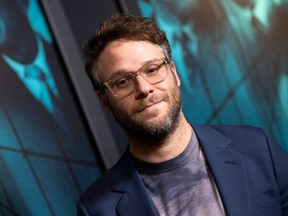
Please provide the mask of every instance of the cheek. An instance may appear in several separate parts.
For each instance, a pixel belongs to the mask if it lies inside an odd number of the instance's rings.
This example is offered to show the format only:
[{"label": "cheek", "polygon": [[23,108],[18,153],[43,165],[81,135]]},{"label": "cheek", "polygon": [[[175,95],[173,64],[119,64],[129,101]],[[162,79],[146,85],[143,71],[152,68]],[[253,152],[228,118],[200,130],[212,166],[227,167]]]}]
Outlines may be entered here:
[{"label": "cheek", "polygon": [[132,100],[125,100],[125,98],[119,101],[111,101],[110,105],[110,109],[111,109],[113,113],[122,114],[131,114],[133,110],[133,105],[131,101]]},{"label": "cheek", "polygon": [[177,89],[180,85],[180,83],[178,81],[177,77],[176,77],[171,73],[169,73],[169,74],[164,82],[160,83],[161,84],[160,86],[163,90],[167,89],[168,90],[172,90],[176,87]]},{"label": "cheek", "polygon": [[180,91],[179,87],[180,83],[178,82],[177,77],[173,76],[173,74],[171,73],[165,83],[164,81],[163,84],[161,88],[162,91],[166,91],[165,92],[169,97],[172,102],[176,100],[178,100],[178,96]]}]

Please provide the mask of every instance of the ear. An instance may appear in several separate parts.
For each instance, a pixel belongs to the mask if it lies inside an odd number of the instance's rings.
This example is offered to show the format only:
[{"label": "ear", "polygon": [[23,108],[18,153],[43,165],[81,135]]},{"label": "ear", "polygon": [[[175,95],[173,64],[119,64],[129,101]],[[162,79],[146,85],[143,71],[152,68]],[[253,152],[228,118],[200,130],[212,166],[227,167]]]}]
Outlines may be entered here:
[{"label": "ear", "polygon": [[98,98],[99,98],[102,105],[105,111],[105,112],[110,113],[112,112],[110,108],[110,105],[108,101],[107,96],[102,93],[98,92],[97,91]]},{"label": "ear", "polygon": [[171,70],[174,76],[178,86],[179,88],[181,84],[181,81],[178,75],[178,74],[175,63],[173,62],[175,61],[171,61],[171,65],[170,63],[171,67]]}]

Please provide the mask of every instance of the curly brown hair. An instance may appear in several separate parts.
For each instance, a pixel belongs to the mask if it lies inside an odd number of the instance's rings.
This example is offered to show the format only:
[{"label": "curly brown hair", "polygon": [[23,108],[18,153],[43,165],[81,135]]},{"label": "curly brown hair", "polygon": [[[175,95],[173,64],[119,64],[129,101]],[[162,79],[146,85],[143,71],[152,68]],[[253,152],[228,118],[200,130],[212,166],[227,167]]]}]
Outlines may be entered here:
[{"label": "curly brown hair", "polygon": [[169,61],[171,58],[171,50],[170,45],[166,36],[165,32],[160,29],[155,22],[150,19],[141,17],[139,16],[123,14],[114,14],[108,19],[103,23],[100,26],[95,35],[90,38],[85,45],[83,50],[85,59],[85,69],[96,91],[101,91],[103,85],[100,81],[97,71],[97,63],[100,55],[107,45],[113,41],[122,39],[126,40],[139,41],[147,41],[160,46],[163,50],[166,57]]}]

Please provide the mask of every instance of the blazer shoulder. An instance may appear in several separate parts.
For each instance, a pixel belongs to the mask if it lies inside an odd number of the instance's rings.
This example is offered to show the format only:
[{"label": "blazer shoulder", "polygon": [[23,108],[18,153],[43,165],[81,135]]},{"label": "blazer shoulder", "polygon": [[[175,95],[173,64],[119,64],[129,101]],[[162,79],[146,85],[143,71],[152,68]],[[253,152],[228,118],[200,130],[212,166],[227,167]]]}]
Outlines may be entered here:
[{"label": "blazer shoulder", "polygon": [[265,152],[271,154],[275,157],[277,157],[277,154],[284,155],[285,158],[287,158],[287,153],[284,149],[271,135],[267,130],[259,127],[249,126],[243,125],[211,125],[207,126],[215,130],[219,133],[223,135],[232,141],[230,147],[235,150],[241,152],[251,155],[254,153],[258,155]]},{"label": "blazer shoulder", "polygon": [[111,168],[105,172],[96,180],[82,193],[79,200],[84,203],[92,199],[99,198],[106,194],[110,191],[114,181],[116,173],[117,173],[118,162]]},{"label": "blazer shoulder", "polygon": [[247,125],[212,125],[211,127],[223,135],[227,137],[233,141],[237,143],[237,142],[241,142],[243,146],[246,142],[248,144],[255,143],[277,143],[271,135],[266,129],[258,127]]},{"label": "blazer shoulder", "polygon": [[249,134],[258,135],[256,134],[263,136],[263,132],[266,130],[261,129],[263,128],[247,125],[210,125],[210,127],[214,128],[214,129],[223,134],[229,136],[245,134]]},{"label": "blazer shoulder", "polygon": [[79,199],[77,204],[79,208],[84,208],[88,212],[93,212],[95,215],[95,211],[107,212],[112,211],[111,207],[113,206],[115,207],[123,194],[125,187],[130,181],[126,174],[130,172],[134,172],[134,168],[128,165],[132,163],[131,162],[125,153],[116,164],[111,168],[105,172],[93,183],[82,193]]},{"label": "blazer shoulder", "polygon": [[115,170],[117,166],[114,166],[114,167],[110,169],[104,173],[93,183],[82,193],[78,201],[77,202],[77,214],[78,216],[91,215],[115,215],[110,212],[112,211],[111,207],[117,205],[119,198],[115,192],[114,195],[111,191],[111,187],[113,183],[116,170]]},{"label": "blazer shoulder", "polygon": [[266,136],[270,135],[261,128],[247,125],[224,125],[218,124],[220,125],[192,125],[193,128],[200,139],[200,140],[204,140],[208,141],[212,143],[216,140],[220,140],[224,141],[223,138],[227,139],[233,142],[240,142],[245,144],[246,142],[243,141],[251,141],[256,139],[256,140],[260,138],[265,139]]}]

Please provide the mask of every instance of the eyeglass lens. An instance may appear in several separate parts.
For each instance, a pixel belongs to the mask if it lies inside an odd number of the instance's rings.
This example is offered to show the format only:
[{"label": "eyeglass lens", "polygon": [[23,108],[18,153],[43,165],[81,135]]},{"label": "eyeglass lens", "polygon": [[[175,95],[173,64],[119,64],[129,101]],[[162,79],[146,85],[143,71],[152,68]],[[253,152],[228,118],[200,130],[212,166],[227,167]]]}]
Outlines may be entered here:
[{"label": "eyeglass lens", "polygon": [[159,59],[161,60],[156,60],[147,64],[142,66],[140,69],[135,72],[129,73],[127,73],[120,75],[115,76],[109,80],[106,84],[106,85],[116,97],[124,97],[132,93],[135,89],[136,77],[140,74],[149,84],[154,85],[164,81],[166,79],[167,73],[167,69],[162,69],[162,67],[168,63],[166,59]]}]

